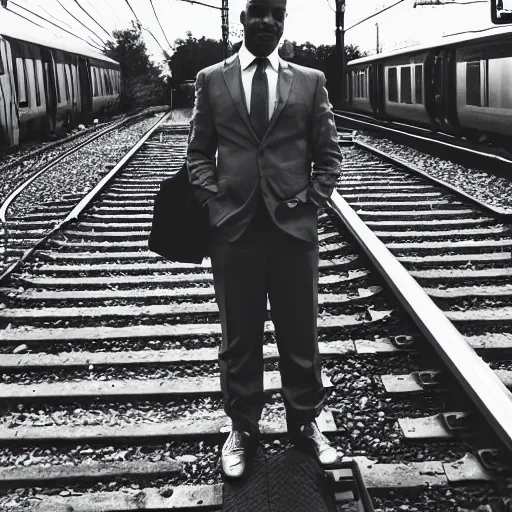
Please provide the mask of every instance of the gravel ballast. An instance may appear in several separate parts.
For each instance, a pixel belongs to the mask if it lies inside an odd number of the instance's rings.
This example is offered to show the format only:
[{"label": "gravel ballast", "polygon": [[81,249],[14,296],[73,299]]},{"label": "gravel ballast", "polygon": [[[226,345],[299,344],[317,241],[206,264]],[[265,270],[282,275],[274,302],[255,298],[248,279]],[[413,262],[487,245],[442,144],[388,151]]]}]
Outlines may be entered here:
[{"label": "gravel ballast", "polygon": [[508,212],[512,213],[512,177],[508,179],[494,175],[490,172],[479,169],[465,167],[452,161],[436,157],[404,145],[385,139],[377,137],[367,132],[357,131],[355,140],[370,144],[407,164],[412,164],[433,177],[444,181],[460,189],[483,202],[493,206],[502,208]]},{"label": "gravel ballast", "polygon": [[43,202],[59,201],[64,194],[75,194],[83,198],[109,170],[106,164],[115,164],[127,153],[146,131],[150,129],[162,114],[152,114],[124,128],[120,128],[106,135],[88,145],[64,160],[38,178],[16,198],[9,212],[10,216],[21,216],[30,212],[35,205],[39,205]]}]

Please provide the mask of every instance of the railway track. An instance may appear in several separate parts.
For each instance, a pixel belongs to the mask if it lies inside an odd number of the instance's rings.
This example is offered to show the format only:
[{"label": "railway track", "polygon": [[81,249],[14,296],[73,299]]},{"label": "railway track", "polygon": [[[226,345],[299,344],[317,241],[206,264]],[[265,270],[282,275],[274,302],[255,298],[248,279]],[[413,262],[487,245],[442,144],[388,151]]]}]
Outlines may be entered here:
[{"label": "railway track", "polygon": [[[0,506],[1,510],[76,511],[116,510],[215,510],[222,506],[222,484],[217,466],[218,453],[229,426],[222,409],[216,359],[220,328],[208,260],[201,265],[168,263],[146,249],[154,197],[160,181],[178,170],[185,156],[188,126],[165,118],[145,142],[105,179],[105,187],[92,192],[74,211],[76,221],[67,223],[3,284],[4,306],[0,311],[2,326],[0,404]],[[345,207],[342,198],[335,197],[332,210],[319,213],[320,256],[319,337],[324,363],[324,382],[332,390],[319,424],[332,439],[342,455],[356,459],[378,505],[395,507],[403,499],[392,492],[413,493],[411,504],[435,500],[435,510],[453,510],[454,503],[463,505],[492,496],[506,496],[508,481],[483,466],[477,449],[502,449],[504,433],[490,428],[460,385],[443,378],[444,389],[411,387],[410,372],[443,368],[443,364],[430,348],[423,331],[414,324],[354,238],[350,228],[340,222]],[[352,193],[351,187],[365,186],[364,165],[374,177],[387,173],[388,182],[401,179],[398,171],[346,147],[345,172],[339,190],[354,207],[370,212],[372,219],[400,202],[400,211],[410,201],[391,197],[376,207],[377,197],[390,191]],[[272,322],[265,327],[265,389],[269,396],[262,422],[266,452],[280,452],[288,449],[283,406],[278,395],[280,385]],[[459,413],[471,411],[474,419],[462,434],[453,430],[440,436],[439,418],[467,418]],[[444,220],[442,210],[462,210],[461,205],[445,205],[437,195],[427,195],[427,201],[441,208],[433,216]],[[496,459],[500,452],[486,451],[483,460]],[[417,249],[400,257],[422,257]],[[489,355],[494,347],[480,346]],[[463,218],[479,219],[476,213]]]},{"label": "railway track", "polygon": [[425,151],[433,155],[442,155],[447,158],[457,161],[464,165],[486,169],[495,174],[500,174],[506,177],[510,176],[510,166],[512,162],[512,155],[508,149],[508,144],[503,141],[493,144],[467,139],[441,132],[436,132],[430,128],[396,121],[383,121],[366,114],[355,112],[338,110],[334,113],[337,122],[346,127],[378,133],[385,137]]},{"label": "railway track", "polygon": [[471,345],[479,349],[512,349],[512,335],[510,328],[512,317],[512,234],[511,215],[506,216],[500,211],[440,186],[431,180],[410,171],[404,165],[398,166],[369,151],[369,146],[360,144],[346,150],[345,169],[338,190],[364,221],[405,267],[446,314],[468,338]]},{"label": "railway track", "polygon": [[[93,188],[100,177],[116,164],[105,161],[105,156],[116,152],[116,147],[122,143],[124,130],[137,123],[143,126],[154,112],[154,108],[147,110],[111,123],[90,133],[79,134],[68,139],[56,142],[28,154],[24,154],[0,169],[7,180],[0,195],[2,202],[0,209],[1,236],[0,255],[3,262],[4,272],[12,264],[21,258],[50,233],[60,229],[60,225],[89,188]],[[107,148],[97,147],[107,140]],[[94,147],[101,154],[93,157]],[[42,163],[34,159],[42,154]],[[16,174],[13,168],[25,168]],[[75,168],[70,170],[70,164],[74,160]],[[93,171],[86,167],[99,167]],[[50,192],[50,182],[55,191]]]}]

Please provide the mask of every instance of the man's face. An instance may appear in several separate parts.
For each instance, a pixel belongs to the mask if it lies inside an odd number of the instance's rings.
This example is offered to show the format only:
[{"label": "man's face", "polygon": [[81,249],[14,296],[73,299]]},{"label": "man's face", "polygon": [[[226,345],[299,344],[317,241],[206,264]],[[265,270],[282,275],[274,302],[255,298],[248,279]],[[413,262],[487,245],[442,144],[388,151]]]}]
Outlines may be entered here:
[{"label": "man's face", "polygon": [[257,57],[266,57],[272,53],[276,48],[283,33],[286,14],[286,0],[251,0],[247,3],[245,11],[241,13],[240,20],[244,27],[244,38],[246,46],[251,53]]}]

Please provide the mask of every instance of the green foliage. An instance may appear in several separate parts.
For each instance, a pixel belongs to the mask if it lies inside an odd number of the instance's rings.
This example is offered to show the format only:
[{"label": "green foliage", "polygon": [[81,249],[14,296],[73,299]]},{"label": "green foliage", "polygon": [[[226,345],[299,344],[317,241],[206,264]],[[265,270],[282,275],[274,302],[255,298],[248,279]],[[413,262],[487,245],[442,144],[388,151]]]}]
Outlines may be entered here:
[{"label": "green foliage", "polygon": [[113,32],[115,41],[108,41],[103,50],[104,54],[120,63],[122,76],[122,85],[121,102],[124,110],[131,110],[144,108],[148,106],[165,104],[168,100],[167,95],[168,85],[165,78],[161,77],[161,70],[149,58],[146,46],[142,38],[141,27],[132,22],[132,28]]}]

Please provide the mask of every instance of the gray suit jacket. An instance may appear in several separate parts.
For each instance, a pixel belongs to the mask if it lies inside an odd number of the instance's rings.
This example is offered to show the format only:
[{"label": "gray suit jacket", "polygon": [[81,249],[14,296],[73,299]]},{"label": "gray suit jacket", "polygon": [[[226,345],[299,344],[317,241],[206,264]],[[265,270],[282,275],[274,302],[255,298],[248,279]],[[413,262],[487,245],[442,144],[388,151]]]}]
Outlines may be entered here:
[{"label": "gray suit jacket", "polygon": [[[251,125],[243,91],[239,59],[237,55],[200,71],[197,76],[195,102],[187,155],[190,183],[195,186],[198,199],[208,207],[211,226],[226,240],[233,240],[242,234],[255,212],[261,194],[275,223],[291,235],[307,241],[317,242],[317,207],[326,205],[341,170],[342,155],[337,140],[337,133],[325,85],[325,77],[322,72],[280,60],[278,79],[278,103],[263,139],[259,140]],[[289,207],[295,203],[294,198],[299,199],[299,205]]]}]

